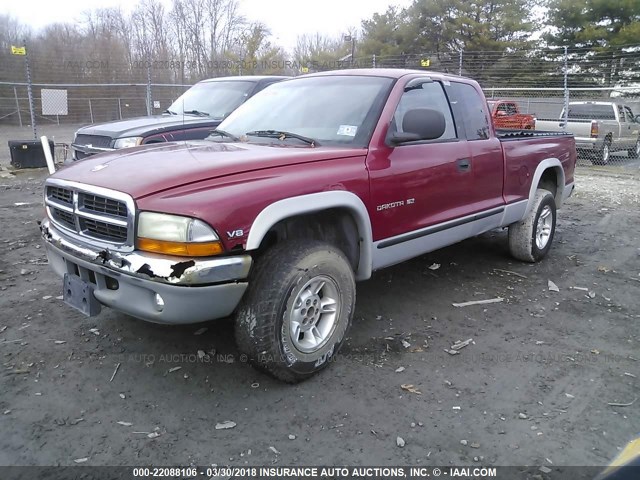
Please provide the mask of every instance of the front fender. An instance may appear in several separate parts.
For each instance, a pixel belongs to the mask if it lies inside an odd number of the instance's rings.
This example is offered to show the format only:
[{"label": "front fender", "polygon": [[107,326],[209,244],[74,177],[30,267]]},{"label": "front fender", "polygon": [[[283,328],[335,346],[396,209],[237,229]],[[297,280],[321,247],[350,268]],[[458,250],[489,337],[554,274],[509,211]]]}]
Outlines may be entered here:
[{"label": "front fender", "polygon": [[270,204],[258,214],[250,228],[245,247],[248,251],[258,249],[267,232],[278,222],[287,218],[334,208],[344,208],[351,213],[358,228],[360,249],[360,256],[356,273],[356,280],[365,280],[371,277],[372,269],[372,231],[370,219],[366,208],[359,196],[347,191],[327,191],[316,193],[288,198]]}]

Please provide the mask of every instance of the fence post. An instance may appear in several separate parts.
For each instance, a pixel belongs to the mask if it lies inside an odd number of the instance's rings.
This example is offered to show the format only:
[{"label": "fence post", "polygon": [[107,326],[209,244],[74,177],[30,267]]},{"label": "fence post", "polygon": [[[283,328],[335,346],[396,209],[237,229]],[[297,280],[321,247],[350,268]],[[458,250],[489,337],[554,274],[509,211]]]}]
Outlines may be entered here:
[{"label": "fence post", "polygon": [[25,39],[23,43],[25,50],[25,59],[27,82],[27,88],[31,121],[34,138],[36,140],[38,139],[37,132],[36,121],[34,109],[31,72],[30,68],[28,52]]},{"label": "fence post", "polygon": [[566,46],[564,48],[564,73],[563,71],[564,77],[564,110],[563,127],[563,131],[566,131],[568,119],[569,101],[568,78],[568,50]]},{"label": "fence post", "polygon": [[17,94],[17,90],[15,86],[13,87],[14,93],[14,97],[15,97],[17,113],[20,127],[23,127],[19,102]]},{"label": "fence post", "polygon": [[90,114],[91,121],[92,125],[94,123],[94,119],[93,115],[91,99],[90,98],[88,99]]},{"label": "fence post", "polygon": [[122,115],[121,102],[121,98],[118,98],[118,105],[119,115],[119,119],[122,120]]},{"label": "fence post", "polygon": [[151,84],[151,71],[150,62],[151,61],[147,62],[147,78],[146,95],[146,99],[147,115],[150,116],[152,115]]},{"label": "fence post", "polygon": [[461,76],[462,76],[462,72],[463,56],[463,51],[462,48],[459,52],[459,70],[458,74]]},{"label": "fence post", "polygon": [[374,53],[372,56],[372,68],[376,68],[376,56]]}]

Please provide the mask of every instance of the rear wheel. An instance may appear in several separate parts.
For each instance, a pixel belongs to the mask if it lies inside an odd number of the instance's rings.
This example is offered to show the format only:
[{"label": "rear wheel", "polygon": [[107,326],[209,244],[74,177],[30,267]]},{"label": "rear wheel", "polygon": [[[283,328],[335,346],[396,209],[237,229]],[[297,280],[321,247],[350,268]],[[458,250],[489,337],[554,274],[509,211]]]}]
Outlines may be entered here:
[{"label": "rear wheel", "polygon": [[250,287],[237,311],[235,328],[238,347],[252,365],[283,381],[294,383],[306,379],[326,367],[339,350],[352,319],[355,303],[355,282],[353,270],[344,254],[334,246],[323,242],[302,240],[282,243],[274,246],[257,261],[250,283]]},{"label": "rear wheel", "polygon": [[602,147],[600,151],[596,153],[596,154],[592,162],[595,165],[606,165],[609,163],[611,152],[611,139],[607,138],[604,142]]},{"label": "rear wheel", "polygon": [[531,263],[540,261],[549,252],[554,237],[556,221],[556,205],[554,196],[549,190],[538,188],[534,197],[532,209],[522,221],[509,225],[508,236],[510,253],[517,259]]}]

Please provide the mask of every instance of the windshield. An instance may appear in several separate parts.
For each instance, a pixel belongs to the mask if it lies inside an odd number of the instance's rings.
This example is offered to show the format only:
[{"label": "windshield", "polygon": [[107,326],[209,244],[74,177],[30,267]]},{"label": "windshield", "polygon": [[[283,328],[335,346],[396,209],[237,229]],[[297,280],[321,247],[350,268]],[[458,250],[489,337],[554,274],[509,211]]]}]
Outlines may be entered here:
[{"label": "windshield", "polygon": [[253,82],[241,81],[216,81],[212,82],[203,82],[195,85],[188,90],[173,103],[168,109],[169,112],[181,115],[185,114],[198,115],[207,115],[216,119],[222,119],[226,117],[245,101],[255,84]]},{"label": "windshield", "polygon": [[342,145],[367,146],[393,79],[378,77],[354,76],[323,76],[296,79],[275,84],[258,93],[226,119],[219,128],[224,131],[252,142],[273,143],[273,138],[251,135],[251,133],[268,131],[286,132],[311,139],[322,145]]}]

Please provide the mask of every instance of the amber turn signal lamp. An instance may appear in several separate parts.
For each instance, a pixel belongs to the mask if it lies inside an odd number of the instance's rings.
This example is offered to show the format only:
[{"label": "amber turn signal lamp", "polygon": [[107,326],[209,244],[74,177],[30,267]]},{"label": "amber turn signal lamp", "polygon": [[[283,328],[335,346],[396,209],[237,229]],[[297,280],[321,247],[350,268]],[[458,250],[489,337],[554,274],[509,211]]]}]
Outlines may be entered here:
[{"label": "amber turn signal lamp", "polygon": [[146,238],[138,238],[137,243],[138,250],[169,255],[180,256],[186,256],[201,257],[218,255],[224,251],[222,245],[219,241],[209,242],[195,242],[189,243],[158,240]]}]

